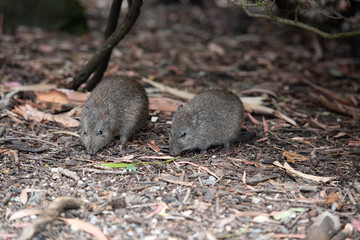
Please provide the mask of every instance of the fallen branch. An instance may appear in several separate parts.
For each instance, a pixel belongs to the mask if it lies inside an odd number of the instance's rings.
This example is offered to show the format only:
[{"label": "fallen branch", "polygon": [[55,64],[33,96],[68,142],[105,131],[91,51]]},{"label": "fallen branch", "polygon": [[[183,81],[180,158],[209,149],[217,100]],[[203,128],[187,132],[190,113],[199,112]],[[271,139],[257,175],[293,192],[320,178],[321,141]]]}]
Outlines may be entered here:
[{"label": "fallen branch", "polygon": [[31,239],[38,233],[43,230],[46,226],[48,224],[54,221],[60,214],[62,212],[69,209],[75,209],[80,208],[81,204],[82,206],[82,201],[78,199],[69,197],[61,197],[56,199],[48,206],[48,207],[44,212],[44,213],[37,218],[32,224],[23,229],[23,230],[18,240],[26,240]]}]

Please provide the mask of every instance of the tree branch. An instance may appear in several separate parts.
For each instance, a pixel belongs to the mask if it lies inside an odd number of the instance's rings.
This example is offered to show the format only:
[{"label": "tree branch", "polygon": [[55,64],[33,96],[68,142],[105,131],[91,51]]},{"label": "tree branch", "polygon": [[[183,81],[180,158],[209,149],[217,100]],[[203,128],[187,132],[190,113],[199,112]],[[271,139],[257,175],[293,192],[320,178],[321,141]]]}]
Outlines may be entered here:
[{"label": "tree branch", "polygon": [[117,28],[115,32],[100,45],[98,49],[90,60],[79,72],[70,85],[69,88],[74,89],[78,89],[82,83],[84,83],[95,70],[100,63],[112,50],[126,35],[128,33],[140,14],[140,9],[142,5],[143,0],[134,0],[122,24]]},{"label": "tree branch", "polygon": [[[124,0],[113,0],[109,14],[107,26],[105,32],[105,39],[106,39],[111,36],[111,35],[116,29],[121,9],[122,1]],[[100,64],[97,68],[93,76],[88,80],[86,85],[85,90],[90,91],[96,87],[96,85],[100,82],[103,75],[106,70],[111,56],[111,52],[109,52],[104,58]]]},{"label": "tree branch", "polygon": [[[249,10],[249,7],[259,7],[258,5],[250,4],[246,3],[248,2],[244,0],[228,0],[228,3],[234,3],[241,6],[245,12],[249,17],[260,18],[266,19],[275,22],[282,23],[294,26],[299,27],[306,30],[311,31],[325,38],[330,39],[342,38],[354,36],[360,34],[360,30],[356,30],[352,31],[336,33],[328,33],[321,30],[317,28],[298,21],[284,18],[281,18],[271,14],[269,15],[254,13]],[[264,3],[267,5],[270,3]]]}]

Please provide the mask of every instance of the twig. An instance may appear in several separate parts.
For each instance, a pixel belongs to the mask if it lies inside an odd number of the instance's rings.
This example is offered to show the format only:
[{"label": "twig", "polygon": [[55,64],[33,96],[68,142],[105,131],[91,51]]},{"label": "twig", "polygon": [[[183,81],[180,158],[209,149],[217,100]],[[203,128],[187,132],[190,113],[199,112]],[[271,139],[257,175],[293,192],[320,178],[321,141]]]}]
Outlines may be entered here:
[{"label": "twig", "polygon": [[[274,15],[268,15],[256,13],[251,12],[248,8],[249,6],[250,5],[246,4],[244,0],[240,0],[242,1],[237,1],[236,4],[241,6],[245,12],[249,17],[260,18],[266,19],[271,21],[299,27],[306,30],[311,31],[325,38],[330,39],[342,38],[354,36],[360,34],[360,30],[336,33],[328,33],[321,30],[317,28],[295,20],[287,19],[278,17]],[[234,1],[227,1],[229,2],[233,2],[234,4]],[[249,7],[253,7],[254,5],[253,5]],[[256,4],[255,6],[258,7]]]},{"label": "twig", "polygon": [[41,215],[30,225],[23,229],[23,230],[18,240],[24,240],[31,239],[38,233],[43,230],[46,226],[48,224],[55,220],[59,215],[62,212],[69,209],[76,209],[78,208],[82,205],[82,201],[78,199],[69,197],[61,197],[56,199],[49,205],[49,206],[42,215]]},{"label": "twig", "polygon": [[54,143],[44,140],[35,138],[27,137],[28,138],[18,137],[12,137],[10,138],[0,138],[0,142],[2,141],[17,140],[32,140],[46,143],[52,145],[56,147],[58,147],[58,145]]},{"label": "twig", "polygon": [[127,171],[125,168],[123,171],[119,171],[105,170],[94,169],[86,168],[82,168],[78,170],[83,170],[85,172],[90,172],[102,174],[111,174],[122,175],[127,173]]}]

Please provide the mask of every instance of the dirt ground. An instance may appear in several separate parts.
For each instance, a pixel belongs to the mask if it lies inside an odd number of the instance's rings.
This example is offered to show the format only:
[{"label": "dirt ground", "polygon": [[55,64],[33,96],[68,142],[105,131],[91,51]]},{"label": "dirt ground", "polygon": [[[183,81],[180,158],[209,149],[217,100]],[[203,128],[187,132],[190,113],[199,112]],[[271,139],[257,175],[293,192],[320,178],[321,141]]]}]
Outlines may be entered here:
[{"label": "dirt ground", "polygon": [[[54,204],[59,217],[39,231],[34,239],[303,239],[307,234],[310,239],[331,239],[322,230],[341,234],[335,239],[360,239],[360,63],[358,42],[347,40],[324,40],[302,30],[261,20],[248,19],[237,7],[204,7],[188,4],[144,4],[140,17],[132,31],[115,49],[106,74],[140,76],[187,93],[197,93],[208,88],[225,88],[252,102],[256,97],[263,99],[262,106],[274,110],[267,114],[247,107],[244,127],[257,134],[254,139],[232,145],[229,151],[223,151],[222,146],[215,146],[202,155],[199,151],[188,151],[177,158],[169,157],[168,138],[174,106],[152,103],[150,113],[152,120],[122,150],[116,142],[92,157],[86,152],[77,134],[77,127],[65,127],[63,123],[26,115],[25,106],[53,116],[70,112],[71,120],[78,120],[82,103],[55,103],[40,101],[38,93],[45,84],[55,84],[57,90],[64,88],[88,60],[102,41],[102,33],[109,4],[101,5],[94,1],[87,1],[86,7],[92,32],[88,35],[76,36],[59,33],[46,33],[38,29],[20,28],[14,34],[0,36],[0,58],[1,104],[6,106],[1,108],[0,147],[0,239],[14,239],[27,227],[32,227],[44,210]],[[179,103],[188,101],[143,82],[150,98]],[[329,215],[320,227],[311,227],[322,212]],[[9,96],[11,87],[34,85],[35,89],[24,89]],[[119,167],[105,167],[102,163],[126,163]]]}]

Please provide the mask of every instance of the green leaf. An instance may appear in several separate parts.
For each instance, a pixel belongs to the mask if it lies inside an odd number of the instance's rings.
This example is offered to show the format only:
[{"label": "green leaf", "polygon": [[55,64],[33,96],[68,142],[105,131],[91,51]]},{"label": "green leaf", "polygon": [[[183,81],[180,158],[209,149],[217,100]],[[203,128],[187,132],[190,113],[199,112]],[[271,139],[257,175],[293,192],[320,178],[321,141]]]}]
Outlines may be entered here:
[{"label": "green leaf", "polygon": [[279,220],[289,217],[292,213],[297,212],[302,212],[308,210],[305,208],[290,208],[290,209],[285,212],[284,212],[281,214],[273,216],[273,217],[275,220]]},{"label": "green leaf", "polygon": [[136,171],[136,167],[134,165],[130,165],[126,167],[126,170],[129,172],[135,172]]},{"label": "green leaf", "polygon": [[129,167],[134,165],[135,164],[120,163],[102,163],[104,164],[100,164],[103,166],[113,168],[129,168]]}]

